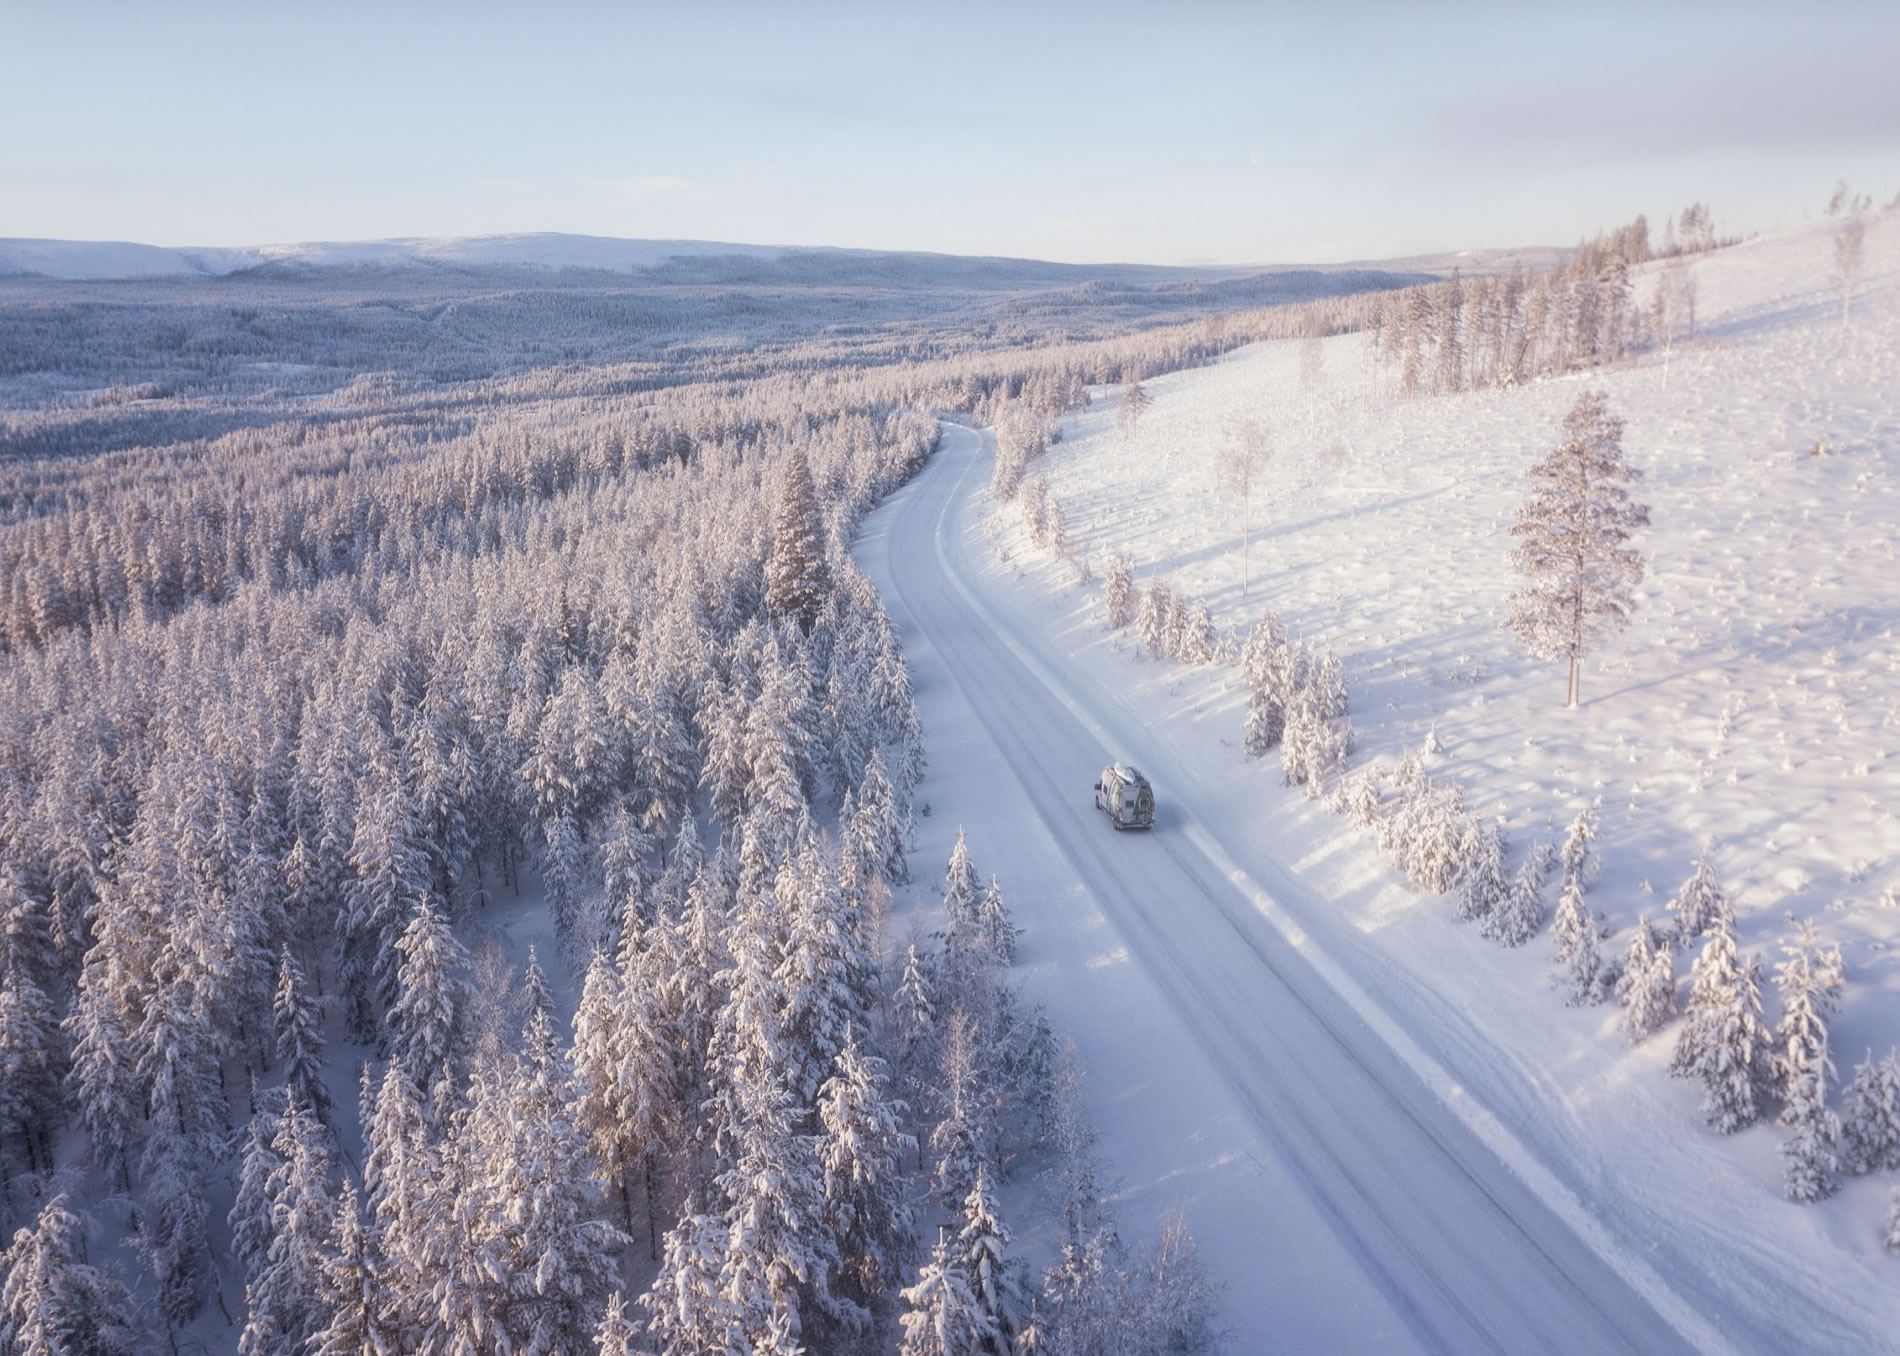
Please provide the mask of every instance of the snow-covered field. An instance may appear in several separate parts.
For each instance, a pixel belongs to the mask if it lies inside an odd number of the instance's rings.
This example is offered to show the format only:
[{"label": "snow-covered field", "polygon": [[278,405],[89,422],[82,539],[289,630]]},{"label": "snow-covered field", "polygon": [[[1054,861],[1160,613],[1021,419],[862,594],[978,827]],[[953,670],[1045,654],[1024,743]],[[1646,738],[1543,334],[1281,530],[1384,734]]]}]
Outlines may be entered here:
[{"label": "snow-covered field", "polygon": [[[1337,650],[1349,675],[1360,766],[1417,747],[1436,729],[1431,775],[1459,781],[1477,811],[1505,816],[1517,851],[1601,796],[1603,872],[1588,897],[1615,930],[1604,953],[1618,955],[1639,913],[1658,918],[1704,842],[1739,911],[1742,946],[1771,964],[1803,918],[1843,949],[1849,979],[1832,1046],[1841,1070],[1900,1041],[1900,636],[1900,562],[1892,532],[1900,517],[1900,223],[1890,215],[1874,222],[1850,323],[1843,328],[1829,232],[1811,228],[1696,259],[1700,333],[1672,357],[1509,390],[1405,401],[1379,394],[1359,336],[1327,340],[1321,381],[1302,381],[1299,344],[1265,345],[1148,384],[1155,401],[1132,440],[1117,432],[1114,395],[1068,421],[1065,440],[1038,464],[1083,559],[1127,551],[1141,579],[1163,576],[1238,630],[1271,607],[1302,639]],[[1900,1326],[1900,1284],[1877,1236],[1893,1179],[1846,1179],[1839,1198],[1811,1207],[1784,1202],[1773,1126],[1722,1139],[1702,1126],[1695,1086],[1666,1076],[1673,1027],[1632,1051],[1620,1040],[1614,1006],[1570,1009],[1548,985],[1549,939],[1509,952],[1454,924],[1448,900],[1420,897],[1383,861],[1369,835],[1280,786],[1278,764],[1248,763],[1240,747],[1243,696],[1228,671],[1143,661],[1103,627],[1098,592],[1028,542],[1013,509],[992,515],[997,595],[1041,629],[1042,644],[1134,719],[1110,726],[1192,772],[1195,806],[1229,850],[1273,859],[1297,885],[1288,911],[1324,953],[1582,1203],[1616,1249],[1641,1257],[1736,1349],[1892,1349]],[[1565,712],[1561,669],[1524,658],[1501,627],[1512,588],[1507,529],[1530,463],[1555,444],[1562,416],[1586,386],[1608,390],[1653,519],[1638,541],[1650,564],[1634,626],[1585,666],[1582,708]],[[1248,418],[1271,430],[1274,457],[1253,505],[1252,587],[1242,594],[1241,512],[1218,474],[1231,429]],[[1105,1101],[1140,1071],[1097,1063]]]}]

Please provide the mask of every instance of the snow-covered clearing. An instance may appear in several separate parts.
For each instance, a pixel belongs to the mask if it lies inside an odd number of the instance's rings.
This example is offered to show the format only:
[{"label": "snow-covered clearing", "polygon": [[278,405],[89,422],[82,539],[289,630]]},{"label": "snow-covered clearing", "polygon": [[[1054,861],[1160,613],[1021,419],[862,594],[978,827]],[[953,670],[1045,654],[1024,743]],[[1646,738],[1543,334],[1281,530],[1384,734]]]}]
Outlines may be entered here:
[{"label": "snow-covered clearing", "polygon": [[[1894,523],[1900,520],[1900,221],[1875,221],[1851,322],[1843,329],[1828,231],[1807,229],[1696,259],[1700,336],[1672,357],[1517,389],[1405,401],[1378,394],[1358,336],[1325,341],[1323,380],[1303,383],[1298,343],[1263,345],[1147,385],[1155,400],[1132,441],[1117,432],[1113,395],[1067,421],[1065,441],[1038,463],[1080,557],[1120,550],[1239,630],[1272,607],[1300,638],[1338,650],[1351,686],[1360,767],[1438,737],[1431,775],[1460,782],[1477,811],[1505,815],[1516,853],[1600,795],[1604,870],[1588,898],[1615,929],[1604,954],[1619,954],[1639,913],[1658,918],[1705,839],[1739,913],[1742,945],[1770,962],[1804,917],[1844,949],[1849,980],[1832,1047],[1841,1070],[1900,1039],[1900,819],[1900,612]],[[1180,1170],[1184,1192],[1226,1190],[1182,1144],[1163,1155],[1160,1125],[1193,1113],[1145,1088],[1177,1015],[1153,996],[1172,987],[1204,998],[1235,958],[1217,946],[1188,948],[1178,975],[1156,938],[1196,935],[1207,900],[1151,899],[1131,918],[1147,859],[1201,833],[1271,889],[1276,909],[1395,1023],[1588,1212],[1599,1249],[1643,1264],[1740,1351],[1891,1349],[1900,1326],[1900,1286],[1877,1237],[1892,1178],[1846,1179],[1840,1197],[1815,1207],[1783,1201],[1774,1127],[1721,1140],[1701,1125],[1697,1088],[1665,1074],[1673,1027],[1632,1051],[1619,1038],[1614,1007],[1571,1009],[1548,987],[1549,939],[1509,952],[1452,923],[1448,901],[1418,896],[1381,858],[1371,836],[1280,785],[1278,764],[1249,763],[1239,745],[1244,697],[1228,671],[1140,661],[1103,627],[1098,593],[1028,541],[1013,508],[987,518],[997,552],[963,579],[1067,690],[1014,713],[1021,748],[1082,754],[1051,742],[1065,702],[1082,702],[1125,754],[1151,773],[1177,840],[1086,839],[1089,769],[1049,759],[1010,760],[1021,780],[1070,794],[1078,822],[1036,827],[1006,774],[924,789],[943,815],[963,818],[1006,879],[1041,870],[1051,893],[1013,895],[1052,974],[1042,981],[1060,1025],[1083,1029],[1106,1013],[1148,1036],[1139,1046],[1085,1038],[1113,1147],[1125,1172]],[[1587,385],[1608,390],[1653,521],[1638,543],[1651,562],[1634,627],[1584,667],[1582,708],[1564,712],[1562,668],[1525,660],[1501,628],[1512,588],[1507,529],[1530,462],[1554,444],[1563,414]],[[1243,596],[1240,505],[1220,487],[1220,458],[1241,418],[1270,429],[1274,456],[1253,504],[1252,588]],[[979,765],[954,700],[924,696],[939,766]],[[1333,1306],[1338,1291],[1280,1283],[1268,1264],[1254,1315]],[[1302,1231],[1292,1216],[1208,1240],[1210,1253]],[[1132,974],[1118,997],[1083,996],[1089,957]],[[1168,1068],[1216,1116],[1231,1114],[1230,1088]],[[952,544],[983,518],[982,494],[946,506]],[[1043,833],[1063,841],[1074,869],[1052,861]],[[1102,879],[1124,891],[1121,904],[1097,897]],[[1049,936],[1090,926],[1088,942]],[[992,714],[1012,708],[986,687]]]}]

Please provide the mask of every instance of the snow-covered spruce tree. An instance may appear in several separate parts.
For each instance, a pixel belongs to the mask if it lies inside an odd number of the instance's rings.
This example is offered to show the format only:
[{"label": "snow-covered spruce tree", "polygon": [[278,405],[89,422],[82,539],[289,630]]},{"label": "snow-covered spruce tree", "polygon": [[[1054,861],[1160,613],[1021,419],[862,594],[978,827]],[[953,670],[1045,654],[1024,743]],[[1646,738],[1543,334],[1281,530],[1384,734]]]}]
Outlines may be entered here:
[{"label": "snow-covered spruce tree", "polygon": [[1708,926],[1728,905],[1712,864],[1709,849],[1706,844],[1698,855],[1694,870],[1670,902],[1669,909],[1675,920],[1676,937],[1680,944],[1701,936]]},{"label": "snow-covered spruce tree", "polygon": [[808,1300],[823,1314],[840,1306],[830,1284],[838,1259],[835,1239],[824,1227],[823,1177],[814,1139],[793,1130],[793,1105],[777,1067],[768,1064],[741,1070],[735,1090],[737,1103],[725,1129],[722,1152],[729,1165],[716,1180],[728,1232],[719,1280],[720,1291],[734,1303],[739,1333],[755,1350],[788,1339],[795,1344],[811,1316],[805,1307]]},{"label": "snow-covered spruce tree", "polygon": [[781,1000],[778,1054],[793,1102],[802,1109],[811,1107],[851,1027],[864,1025],[866,1014],[859,997],[868,987],[863,978],[874,966],[864,953],[829,866],[810,841],[781,868],[773,893],[786,928],[774,977]]},{"label": "snow-covered spruce tree", "polygon": [[451,1350],[491,1347],[550,1351],[585,1349],[607,1295],[615,1288],[618,1254],[629,1242],[623,1233],[600,1217],[597,1178],[585,1135],[574,1121],[574,1074],[555,1030],[551,999],[532,952],[522,986],[528,1010],[518,1055],[478,1055],[471,1073],[466,1100],[452,1118],[443,1154],[441,1210],[452,1211],[459,1227],[432,1240],[428,1271],[436,1302],[424,1340]]},{"label": "snow-covered spruce tree", "polygon": [[241,1356],[275,1356],[278,1352],[300,1353],[326,1319],[323,1307],[324,1259],[336,1218],[328,1187],[329,1164],[323,1126],[293,1093],[287,1097],[284,1114],[277,1120],[273,1151],[276,1160],[262,1192],[269,1206],[268,1242],[261,1263],[248,1278],[245,1291],[246,1321],[238,1342]]},{"label": "snow-covered spruce tree", "polygon": [[0,1144],[15,1142],[25,1145],[28,1167],[38,1170],[52,1168],[53,1121],[60,1104],[60,1088],[65,1069],[64,1037],[52,1006],[24,963],[9,959],[0,980]]},{"label": "snow-covered spruce tree", "polygon": [[92,964],[105,942],[96,940],[79,982],[77,998],[63,1025],[71,1044],[70,1066],[65,1081],[66,1095],[87,1135],[94,1163],[113,1177],[121,1189],[130,1188],[129,1153],[143,1110],[143,1099],[132,1064],[133,1055],[121,1013],[122,987],[121,968],[115,963]]},{"label": "snow-covered spruce tree", "polygon": [[746,1351],[737,1307],[721,1286],[730,1232],[722,1216],[700,1210],[696,1200],[689,1198],[681,1218],[665,1237],[661,1267],[638,1303],[647,1313],[646,1338],[656,1356],[702,1356],[710,1352]]},{"label": "snow-covered spruce tree", "polygon": [[462,976],[468,957],[449,924],[430,897],[418,897],[413,914],[396,946],[401,956],[398,975],[399,994],[387,1017],[390,1055],[414,1087],[427,1093],[444,1077],[452,1077],[453,1062],[460,1052],[462,1016],[467,994]]},{"label": "snow-covered spruce tree", "polygon": [[1623,1009],[1622,1024],[1630,1045],[1638,1045],[1667,1023],[1677,1012],[1675,961],[1671,939],[1653,926],[1646,915],[1640,916],[1615,985],[1616,995]]},{"label": "snow-covered spruce tree", "polygon": [[1567,886],[1574,883],[1581,890],[1601,872],[1596,846],[1599,835],[1600,797],[1584,806],[1573,820],[1566,833],[1560,856],[1563,883]]},{"label": "snow-covered spruce tree", "polygon": [[1486,920],[1506,897],[1510,889],[1504,866],[1504,836],[1502,822],[1472,816],[1467,819],[1458,854],[1465,868],[1456,914],[1459,921]]},{"label": "snow-covered spruce tree", "polygon": [[1545,920],[1543,893],[1545,875],[1535,860],[1525,860],[1513,875],[1508,891],[1481,923],[1481,935],[1508,947],[1522,946],[1541,929]]},{"label": "snow-covered spruce tree", "polygon": [[207,1034],[191,1009],[187,983],[164,983],[148,1009],[134,1042],[139,1048],[138,1071],[146,1083],[149,1118],[140,1167],[144,1196],[138,1239],[142,1260],[156,1283],[160,1315],[173,1330],[197,1316],[212,1283],[205,1173],[218,1158],[216,1126],[222,1103],[214,1091],[214,1067]]},{"label": "snow-covered spruce tree", "polygon": [[883,1061],[863,1051],[853,1029],[818,1097],[819,1159],[822,1170],[827,1224],[836,1243],[839,1258],[838,1289],[842,1299],[867,1311],[875,1310],[885,1299],[914,1242],[914,1211],[908,1197],[901,1163],[916,1148],[915,1140],[900,1129],[906,1104],[888,1095]]},{"label": "snow-covered spruce tree", "polygon": [[399,957],[394,945],[407,921],[410,902],[430,890],[429,863],[420,843],[420,825],[401,773],[396,751],[380,738],[369,740],[371,753],[359,795],[353,835],[348,851],[352,876],[346,890],[346,913],[337,978],[342,991],[352,1033],[365,1040],[374,1034],[376,1008],[395,999]]},{"label": "snow-covered spruce tree", "polygon": [[1420,891],[1437,894],[1449,891],[1460,882],[1467,862],[1461,853],[1469,820],[1461,787],[1454,783],[1439,784],[1421,774],[1400,781],[1397,804],[1378,825],[1379,844]]},{"label": "snow-covered spruce tree", "polygon": [[279,1089],[254,1100],[263,1102],[247,1124],[232,1207],[226,1217],[231,1233],[231,1251],[246,1281],[261,1273],[267,1261],[271,1234],[270,1180],[281,1163],[275,1144],[281,1120],[282,1095]]},{"label": "snow-covered spruce tree", "polygon": [[84,1219],[73,1208],[68,1194],[60,1193],[45,1202],[31,1226],[19,1229],[0,1255],[0,1352],[31,1356],[128,1356],[141,1349],[140,1335],[132,1324],[130,1296],[110,1270],[89,1263]]},{"label": "snow-covered spruce tree", "polygon": [[1000,1218],[987,1163],[978,1163],[976,1179],[961,1206],[961,1225],[953,1246],[985,1326],[996,1334],[987,1349],[999,1356],[1007,1356],[1013,1349],[1013,1339],[1026,1316],[1024,1289],[1014,1260],[1009,1254],[1010,1232]]},{"label": "snow-covered spruce tree", "polygon": [[1844,981],[1843,962],[1838,946],[1821,946],[1812,920],[1804,920],[1795,940],[1783,946],[1783,960],[1777,964],[1775,982],[1782,1004],[1782,1015],[1777,1027],[1775,1066],[1786,1096],[1791,1093],[1794,1083],[1819,1062],[1832,1069],[1828,1056],[1828,1022],[1836,1010]]},{"label": "snow-covered spruce tree", "polygon": [[1528,580],[1513,600],[1509,629],[1535,658],[1568,660],[1567,706],[1578,705],[1580,661],[1606,634],[1627,624],[1644,571],[1643,557],[1627,545],[1635,529],[1648,523],[1648,508],[1632,500],[1628,487],[1640,474],[1626,462],[1621,444],[1624,422],[1610,413],[1606,394],[1587,390],[1565,418],[1563,442],[1531,470],[1532,494],[1518,509],[1512,533],[1518,540],[1511,562]]},{"label": "snow-covered spruce tree", "polygon": [[1187,636],[1187,626],[1189,614],[1189,605],[1185,595],[1179,592],[1172,592],[1169,601],[1169,610],[1164,626],[1164,648],[1167,655],[1179,661],[1186,662]]},{"label": "snow-covered spruce tree", "polygon": [[809,634],[819,617],[830,589],[830,574],[815,487],[807,459],[802,453],[790,456],[781,477],[773,513],[771,547],[766,567],[765,603],[772,616],[794,619],[802,633]]},{"label": "snow-covered spruce tree", "polygon": [[1135,620],[1137,608],[1132,562],[1124,552],[1110,552],[1103,567],[1103,596],[1108,626],[1115,630],[1124,629]]},{"label": "snow-covered spruce tree", "polygon": [[976,907],[976,920],[991,963],[998,967],[1006,967],[1014,963],[1020,930],[1013,924],[998,878],[993,875]]},{"label": "snow-covered spruce tree", "polygon": [[899,1345],[899,1356],[979,1356],[994,1349],[1001,1336],[986,1325],[968,1277],[946,1240],[940,1236],[920,1271],[916,1282],[900,1292],[905,1308],[901,1318],[902,1336]]},{"label": "snow-covered spruce tree", "polygon": [[1204,603],[1196,602],[1189,608],[1182,627],[1180,659],[1190,665],[1202,666],[1214,662],[1216,644],[1214,628],[1210,611]]},{"label": "snow-covered spruce tree", "polygon": [[1762,1101],[1771,1095],[1774,1079],[1772,1036],[1762,1020],[1759,962],[1742,960],[1737,949],[1732,912],[1725,906],[1706,929],[1704,946],[1691,969],[1691,992],[1670,1070],[1679,1076],[1698,1078],[1704,1086],[1703,1112],[1710,1125],[1721,1133],[1733,1133],[1756,1122]]},{"label": "snow-covered spruce tree", "polygon": [[320,1121],[329,1124],[331,1102],[323,1080],[323,1042],[318,1009],[307,993],[302,971],[287,945],[281,951],[272,1020],[276,1056],[284,1063],[285,1087]]},{"label": "snow-covered spruce tree", "polygon": [[1282,742],[1283,779],[1286,785],[1303,785],[1309,798],[1319,798],[1329,776],[1344,764],[1352,751],[1353,741],[1351,726],[1347,722],[1327,717],[1320,696],[1310,689],[1301,689],[1287,706]]},{"label": "snow-covered spruce tree", "polygon": [[1843,1170],[1857,1175],[1900,1168],[1900,1054],[1892,1051],[1877,1063],[1868,1051],[1844,1091],[1841,1116],[1842,1130],[1839,1148]]},{"label": "snow-covered spruce tree", "polygon": [[1895,1187],[1893,1194],[1883,1232],[1883,1241],[1889,1252],[1900,1253],[1900,1187]]},{"label": "snow-covered spruce tree", "polygon": [[964,830],[960,826],[957,839],[947,862],[943,892],[945,922],[939,935],[942,945],[941,959],[946,980],[952,989],[961,990],[975,970],[986,964],[985,927],[980,912],[981,902],[979,878],[972,863]]},{"label": "snow-covered spruce tree", "polygon": [[1167,626],[1172,607],[1172,599],[1165,583],[1157,578],[1141,591],[1135,622],[1135,628],[1139,650],[1149,658],[1161,658],[1167,655]]},{"label": "snow-covered spruce tree", "polygon": [[309,1356],[383,1356],[403,1350],[401,1333],[384,1322],[387,1303],[376,1246],[365,1227],[360,1200],[354,1183],[345,1180],[337,1199],[332,1244],[322,1258],[322,1327],[312,1335],[308,1348]]},{"label": "snow-covered spruce tree", "polygon": [[386,1067],[364,1119],[367,1150],[364,1166],[365,1205],[372,1221],[377,1326],[396,1335],[398,1350],[419,1346],[432,1307],[437,1258],[445,1236],[438,1211],[450,1209],[441,1158],[424,1113],[422,1097],[393,1059]]},{"label": "snow-covered spruce tree", "polygon": [[1568,984],[1568,1002],[1572,1005],[1595,1005],[1605,998],[1599,940],[1599,924],[1586,904],[1580,879],[1567,876],[1561,891],[1552,926],[1556,961]]},{"label": "snow-covered spruce tree", "polygon": [[889,882],[902,882],[908,878],[903,823],[897,809],[895,793],[889,781],[882,752],[874,747],[866,760],[856,804],[856,814],[847,831],[862,842],[865,855]]},{"label": "snow-covered spruce tree", "polygon": [[581,936],[580,904],[586,876],[586,851],[574,818],[562,812],[542,824],[543,844],[541,859],[542,882],[548,906],[560,938],[570,954],[582,951],[588,940]]},{"label": "snow-covered spruce tree", "polygon": [[1131,441],[1137,436],[1143,416],[1152,403],[1152,398],[1141,384],[1138,373],[1131,373],[1123,386],[1121,405],[1117,412],[1117,426],[1122,435]]},{"label": "snow-covered spruce tree", "polygon": [[1776,1034],[1776,1068],[1784,1104],[1779,1122],[1794,1132],[1782,1147],[1785,1192],[1791,1200],[1809,1202],[1832,1194],[1839,1162],[1835,1147],[1841,1136],[1841,1124],[1827,1105],[1827,1090],[1835,1071],[1828,1050],[1828,1021],[1836,1007],[1843,978],[1839,947],[1821,947],[1811,920],[1806,920],[1796,941],[1783,947],[1784,959],[1776,966],[1776,983],[1784,1009]]}]

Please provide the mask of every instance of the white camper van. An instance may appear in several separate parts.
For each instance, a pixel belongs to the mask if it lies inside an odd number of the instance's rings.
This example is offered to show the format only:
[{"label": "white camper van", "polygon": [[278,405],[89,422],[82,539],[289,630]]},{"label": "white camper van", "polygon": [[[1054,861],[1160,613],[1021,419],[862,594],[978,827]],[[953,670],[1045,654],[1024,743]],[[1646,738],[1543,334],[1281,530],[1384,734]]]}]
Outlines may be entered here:
[{"label": "white camper van", "polygon": [[1118,762],[1105,769],[1095,785],[1095,806],[1105,812],[1117,830],[1151,828],[1154,822],[1155,804],[1151,784],[1136,768]]}]

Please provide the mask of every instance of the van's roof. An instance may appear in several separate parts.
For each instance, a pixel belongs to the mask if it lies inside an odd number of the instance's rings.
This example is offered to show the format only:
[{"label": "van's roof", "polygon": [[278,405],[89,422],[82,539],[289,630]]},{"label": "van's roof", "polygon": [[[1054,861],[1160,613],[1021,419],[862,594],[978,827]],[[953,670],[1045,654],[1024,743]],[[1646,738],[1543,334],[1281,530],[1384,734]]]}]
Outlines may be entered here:
[{"label": "van's roof", "polygon": [[1133,783],[1145,783],[1146,779],[1140,771],[1129,764],[1117,762],[1111,766],[1111,772],[1120,780]]}]

